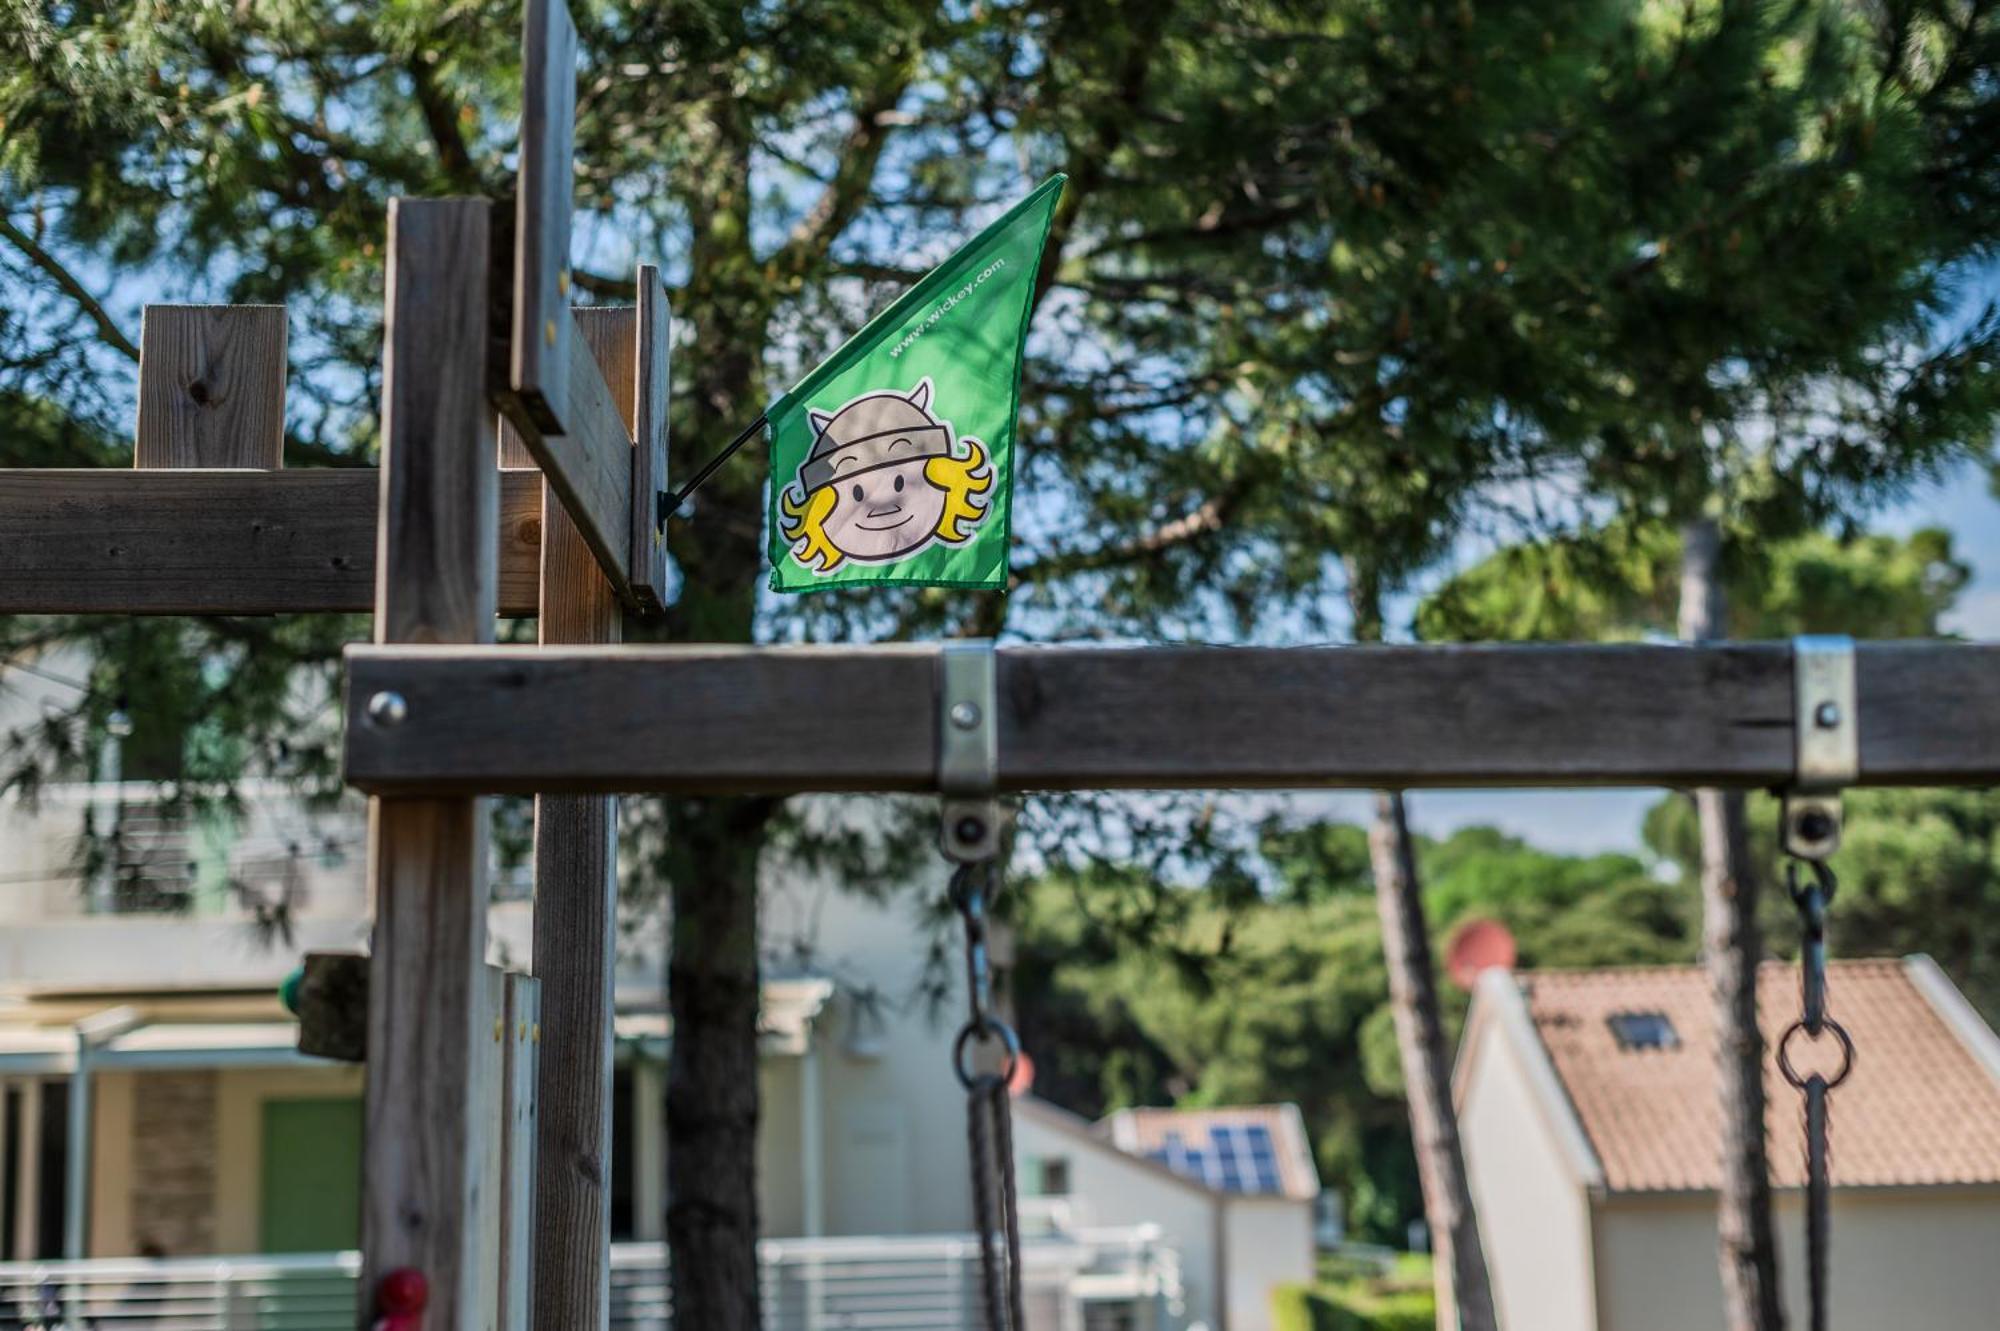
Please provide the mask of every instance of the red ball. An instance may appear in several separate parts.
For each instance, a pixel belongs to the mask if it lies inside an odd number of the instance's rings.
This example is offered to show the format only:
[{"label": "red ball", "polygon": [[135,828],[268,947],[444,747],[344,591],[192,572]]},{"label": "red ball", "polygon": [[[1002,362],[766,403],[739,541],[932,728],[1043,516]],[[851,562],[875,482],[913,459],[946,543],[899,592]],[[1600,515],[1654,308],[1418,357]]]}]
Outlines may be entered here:
[{"label": "red ball", "polygon": [[411,1314],[421,1312],[426,1306],[428,1295],[427,1280],[421,1272],[413,1268],[401,1268],[384,1275],[378,1287],[378,1309],[384,1314]]}]

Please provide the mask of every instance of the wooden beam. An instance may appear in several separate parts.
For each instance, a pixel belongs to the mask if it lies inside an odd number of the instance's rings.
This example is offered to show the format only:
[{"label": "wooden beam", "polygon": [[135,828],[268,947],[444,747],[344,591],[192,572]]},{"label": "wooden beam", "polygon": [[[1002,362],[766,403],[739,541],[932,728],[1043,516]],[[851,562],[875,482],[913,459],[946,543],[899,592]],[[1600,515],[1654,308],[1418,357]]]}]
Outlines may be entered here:
[{"label": "wooden beam", "polygon": [[[544,795],[535,802],[534,970],[542,983],[542,1020],[551,1037],[541,1049],[538,1083],[539,1139],[536,1163],[535,1327],[601,1328],[608,1323],[613,989],[616,959],[617,811],[615,798],[592,795]],[[540,636],[542,644],[610,644],[620,641],[623,617],[617,597],[575,524],[552,494],[545,505]],[[579,312],[580,334],[625,402],[634,403],[636,320],[631,308]]]},{"label": "wooden beam", "polygon": [[637,272],[637,292],[632,429],[635,473],[631,489],[630,572],[635,598],[651,607],[664,607],[667,596],[667,557],[664,525],[659,516],[658,499],[668,491],[668,430],[672,321],[666,290],[657,265],[639,264]]},{"label": "wooden beam", "polygon": [[[479,1265],[498,1228],[499,1198],[482,1185],[495,1114],[479,1093],[493,1013],[484,997],[487,904],[485,810],[469,797],[371,801],[369,870],[376,917],[372,956],[362,1227],[361,1315],[366,1325],[383,1275],[414,1267],[430,1284],[425,1326],[473,1331],[496,1298],[494,1272]],[[497,479],[494,422],[484,383],[490,205],[480,200],[393,200],[390,207],[383,399],[383,468],[375,626],[377,642],[491,642],[496,611]],[[392,733],[405,713],[399,700],[384,697],[363,708],[370,727]]]},{"label": "wooden beam", "polygon": [[282,466],[287,349],[286,312],[284,306],[216,306],[148,305],[143,309],[135,463],[138,468],[277,468]]},{"label": "wooden beam", "polygon": [[[374,468],[267,471],[174,470],[164,471],[21,469],[0,471],[0,614],[263,614],[368,612],[374,606],[380,479]],[[533,616],[538,611],[542,483],[537,471],[500,472],[498,555],[500,612],[512,616]]]},{"label": "wooden beam", "polygon": [[[574,522],[619,598],[643,614],[659,611],[658,599],[643,595],[631,578],[634,452],[626,410],[600,370],[584,333],[578,328],[572,340],[573,369],[569,379],[569,405],[565,433],[544,433],[522,428],[519,438]],[[574,326],[583,318],[617,317],[629,322],[633,314],[629,309],[565,311],[563,319]],[[629,388],[622,401],[632,401]]]},{"label": "wooden beam", "polygon": [[[1703,646],[1604,645],[1338,648],[1029,648],[999,652],[999,779],[1006,790],[1121,788],[1779,785],[1793,764],[1791,648],[1784,642]],[[649,647],[466,651],[350,648],[350,700],[390,687],[409,700],[409,723],[391,736],[365,730],[349,710],[347,779],[370,791],[921,791],[935,788],[935,647],[863,648]],[[1858,653],[1862,784],[1984,784],[2000,781],[2000,644],[1864,643]]]},{"label": "wooden beam", "polygon": [[565,0],[526,0],[523,40],[523,100],[516,195],[511,387],[520,411],[542,433],[562,433],[571,427],[570,400],[575,335],[569,320],[569,246],[572,203],[577,34]]}]

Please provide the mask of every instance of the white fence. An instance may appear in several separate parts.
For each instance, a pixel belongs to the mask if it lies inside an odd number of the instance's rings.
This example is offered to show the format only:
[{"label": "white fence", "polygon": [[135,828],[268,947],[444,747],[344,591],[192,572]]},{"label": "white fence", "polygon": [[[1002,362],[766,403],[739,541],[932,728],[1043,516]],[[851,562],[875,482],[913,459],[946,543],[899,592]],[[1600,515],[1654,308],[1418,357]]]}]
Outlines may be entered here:
[{"label": "white fence", "polygon": [[[347,1253],[239,1258],[97,1259],[68,1263],[0,1263],[0,1331],[51,1328],[115,1331],[352,1331],[358,1255]],[[760,1250],[765,1331],[974,1331],[981,1326],[978,1245],[968,1236],[763,1241]],[[1031,1331],[1173,1331],[1181,1325],[1178,1262],[1151,1227],[1078,1233],[1030,1240],[1023,1252],[1024,1297]],[[611,1251],[613,1331],[669,1331],[671,1319],[663,1253],[658,1244],[620,1244]]]}]

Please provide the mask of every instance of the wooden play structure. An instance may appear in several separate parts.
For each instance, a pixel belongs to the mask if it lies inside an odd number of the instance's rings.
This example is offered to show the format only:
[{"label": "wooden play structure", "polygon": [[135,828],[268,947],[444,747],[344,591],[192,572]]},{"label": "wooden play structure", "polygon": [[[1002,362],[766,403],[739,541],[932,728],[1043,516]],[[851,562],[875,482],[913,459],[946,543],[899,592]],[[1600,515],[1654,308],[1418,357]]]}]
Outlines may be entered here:
[{"label": "wooden play structure", "polygon": [[[246,614],[373,610],[374,642],[348,652],[345,708],[347,781],[371,796],[369,873],[377,920],[367,982],[362,1326],[591,1328],[605,1322],[616,792],[912,791],[947,795],[946,849],[976,860],[997,831],[989,802],[1001,792],[1093,788],[1584,786],[1726,786],[1795,789],[1793,847],[1817,863],[1838,828],[1834,790],[1849,784],[1986,784],[2000,778],[2000,647],[1948,643],[1327,648],[621,647],[622,614],[659,612],[668,580],[662,535],[669,314],[658,270],[640,267],[636,307],[571,309],[567,275],[576,35],[562,0],[528,0],[519,187],[514,201],[397,199],[389,214],[379,470],[283,471],[285,328],[282,309],[150,307],[145,318],[135,470],[0,472],[0,613]],[[536,794],[534,976],[502,974],[486,966],[485,794]],[[539,646],[493,646],[499,615],[538,615]]]}]

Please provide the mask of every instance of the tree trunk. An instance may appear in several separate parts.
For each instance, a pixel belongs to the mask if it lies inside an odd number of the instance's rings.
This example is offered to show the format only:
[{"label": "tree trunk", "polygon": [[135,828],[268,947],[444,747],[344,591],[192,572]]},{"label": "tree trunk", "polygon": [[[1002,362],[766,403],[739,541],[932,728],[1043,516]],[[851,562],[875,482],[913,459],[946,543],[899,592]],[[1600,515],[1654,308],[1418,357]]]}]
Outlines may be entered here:
[{"label": "tree trunk", "polygon": [[[1719,1259],[1728,1331],[1782,1331],[1785,1321],[1778,1281],[1765,1129],[1764,1046],[1757,1020],[1756,977],[1762,949],[1758,917],[1760,881],[1749,859],[1744,796],[1735,791],[1704,789],[1694,792],[1700,827],[1704,960],[1711,988],[1717,1034],[1718,1087],[1722,1120],[1722,1184],[1718,1200]],[[1725,600],[1719,572],[1720,532],[1715,521],[1704,519],[1685,525],[1679,630],[1686,641],[1701,641],[1724,636]]]},{"label": "tree trunk", "polygon": [[[757,1331],[760,1325],[755,1158],[758,1120],[759,862],[774,799],[666,800],[664,863],[672,912],[667,983],[673,1025],[665,1110],[667,1146],[666,1232],[676,1326],[704,1331]],[[716,97],[703,133],[693,136],[700,161],[692,168],[704,186],[691,197],[690,277],[677,314],[701,332],[677,359],[688,380],[674,402],[673,470],[683,477],[762,407],[761,359],[768,331],[772,293],[750,249],[752,125],[740,99]],[[669,622],[675,638],[705,642],[750,642],[762,569],[756,534],[763,518],[760,449],[747,449],[714,476],[667,533],[683,582]]]},{"label": "tree trunk", "polygon": [[757,1023],[759,1008],[757,870],[769,800],[680,801],[668,831],[673,839],[672,934],[669,991],[673,1024],[667,1093],[668,1183],[666,1226],[677,1326],[753,1331],[759,1326],[755,1152],[759,1113]]},{"label": "tree trunk", "polygon": [[[1450,1089],[1449,1063],[1425,913],[1402,794],[1378,791],[1369,843],[1392,1007],[1426,1217],[1431,1231],[1438,1302],[1437,1326],[1462,1331],[1495,1331],[1498,1325]],[[1373,643],[1382,637],[1381,586],[1371,569],[1350,558],[1347,566],[1356,640]]]}]

